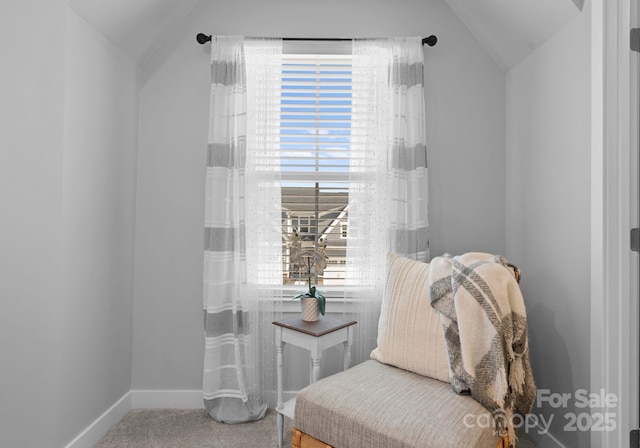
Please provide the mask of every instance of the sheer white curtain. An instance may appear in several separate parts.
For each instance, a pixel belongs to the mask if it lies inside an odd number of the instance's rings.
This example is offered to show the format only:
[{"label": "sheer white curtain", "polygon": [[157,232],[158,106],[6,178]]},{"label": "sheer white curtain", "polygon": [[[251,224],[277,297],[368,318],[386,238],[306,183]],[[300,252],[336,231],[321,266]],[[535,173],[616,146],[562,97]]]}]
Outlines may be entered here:
[{"label": "sheer white curtain", "polygon": [[[204,273],[205,347],[203,381],[204,404],[213,419],[231,423],[250,421],[262,418],[266,410],[266,393],[272,388],[274,367],[267,362],[273,358],[273,331],[271,324],[275,305],[274,296],[281,297],[275,290],[281,282],[280,204],[279,166],[262,163],[274,148],[274,136],[265,131],[273,120],[278,120],[278,109],[270,86],[278,82],[280,69],[278,61],[281,54],[281,42],[277,40],[246,40],[241,37],[216,36],[212,39],[210,124],[206,184]],[[270,269],[260,269],[263,278],[255,279],[255,263],[266,263]]]},{"label": "sheer white curtain", "polygon": [[272,39],[246,38],[245,45],[247,68],[248,102],[248,141],[246,207],[248,284],[247,296],[257,305],[258,312],[253,314],[252,324],[256,354],[256,364],[260,377],[260,388],[265,399],[271,397],[270,405],[275,404],[276,372],[276,359],[275,334],[272,322],[281,317],[283,296],[282,287],[282,231],[280,141],[280,97],[282,70],[282,39]]},{"label": "sheer white curtain", "polygon": [[353,40],[353,66],[352,131],[349,202],[349,237],[347,241],[347,261],[346,282],[353,314],[358,322],[357,338],[354,342],[353,356],[356,363],[368,358],[376,344],[379,310],[385,284],[386,254],[392,252],[422,261],[429,261],[427,207],[428,196],[423,68],[424,62],[421,38]]},{"label": "sheer white curtain", "polygon": [[[217,421],[242,422],[262,418],[266,409],[266,394],[274,389],[274,337],[271,323],[281,310],[282,290],[281,187],[279,149],[280,89],[282,65],[282,41],[275,39],[250,39],[217,36],[212,39],[210,128],[207,164],[204,270],[205,347],[203,383],[204,402],[209,413]],[[423,85],[423,57],[420,38],[353,41],[353,62],[352,131],[346,278],[349,312],[360,322],[352,354],[355,363],[367,359],[376,342],[379,310],[384,287],[386,255],[390,251],[421,260],[428,261],[427,178]]]},{"label": "sheer white curtain", "polygon": [[390,251],[417,260],[425,262],[429,260],[427,160],[425,107],[424,92],[424,58],[422,38],[418,37],[410,38],[390,38],[392,60],[390,70],[391,103],[390,112],[391,123],[387,146],[388,166],[391,182],[389,193],[391,204]]}]

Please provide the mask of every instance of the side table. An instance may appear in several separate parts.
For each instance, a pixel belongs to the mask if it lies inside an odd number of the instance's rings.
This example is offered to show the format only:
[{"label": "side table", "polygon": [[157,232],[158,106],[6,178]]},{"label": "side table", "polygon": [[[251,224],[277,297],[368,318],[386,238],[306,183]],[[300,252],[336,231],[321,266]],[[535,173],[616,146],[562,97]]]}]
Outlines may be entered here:
[{"label": "side table", "polygon": [[293,418],[295,407],[295,398],[283,403],[283,381],[284,347],[287,343],[300,347],[308,349],[311,353],[312,368],[310,382],[319,380],[320,366],[323,350],[339,344],[344,344],[344,351],[343,370],[349,369],[351,354],[350,354],[353,335],[353,325],[358,322],[323,316],[318,322],[306,322],[297,316],[272,322],[276,327],[277,369],[277,403],[278,447],[282,448],[283,442],[284,416]]}]

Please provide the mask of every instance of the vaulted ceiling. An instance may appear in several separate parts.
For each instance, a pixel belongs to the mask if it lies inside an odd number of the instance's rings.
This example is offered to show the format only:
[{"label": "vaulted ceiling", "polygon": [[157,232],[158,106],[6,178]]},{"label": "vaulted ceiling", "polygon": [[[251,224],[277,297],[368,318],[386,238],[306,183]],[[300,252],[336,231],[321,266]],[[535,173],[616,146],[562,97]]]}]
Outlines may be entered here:
[{"label": "vaulted ceiling", "polygon": [[[508,71],[580,13],[584,0],[444,0],[502,69]],[[144,63],[161,43],[172,28],[200,1],[213,1],[205,0],[69,0],[69,5],[80,15],[110,40],[136,60]]]},{"label": "vaulted ceiling", "polygon": [[76,12],[105,36],[133,58],[144,63],[161,43],[169,32],[190,10],[199,0],[70,0],[68,4]]},{"label": "vaulted ceiling", "polygon": [[579,14],[584,0],[445,0],[462,21],[503,70],[508,71],[540,45],[551,37],[573,18]]}]

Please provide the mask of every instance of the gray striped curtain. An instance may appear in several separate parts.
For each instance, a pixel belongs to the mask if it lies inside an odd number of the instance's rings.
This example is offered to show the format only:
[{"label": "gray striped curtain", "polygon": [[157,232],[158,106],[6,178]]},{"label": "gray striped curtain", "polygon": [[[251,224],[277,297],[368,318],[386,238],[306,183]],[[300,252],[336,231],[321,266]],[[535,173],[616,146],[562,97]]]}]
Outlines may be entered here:
[{"label": "gray striped curtain", "polygon": [[387,253],[391,252],[421,261],[429,261],[427,202],[428,195],[423,67],[423,52],[421,38],[353,40],[353,64],[352,139],[351,144],[349,202],[349,236],[347,243],[346,283],[354,295],[352,315],[359,323],[352,351],[355,363],[365,361],[376,344],[379,312],[386,279],[385,273]]},{"label": "gray striped curtain", "polygon": [[205,406],[212,419],[229,423],[252,421],[263,417],[267,407],[260,385],[259,356],[256,340],[259,336],[252,327],[258,313],[247,284],[247,227],[246,223],[247,151],[247,83],[244,42],[242,37],[215,36],[212,40],[211,68],[210,119],[206,180],[204,269],[203,297],[204,301],[205,351],[204,359],[203,392]]},{"label": "gray striped curtain", "polygon": [[390,177],[389,199],[391,204],[390,243],[390,251],[417,260],[425,262],[429,261],[428,202],[425,101],[424,96],[424,52],[421,37],[398,37],[390,39],[391,52],[390,71],[390,82],[391,94],[389,116],[390,123],[387,144],[387,164]]}]

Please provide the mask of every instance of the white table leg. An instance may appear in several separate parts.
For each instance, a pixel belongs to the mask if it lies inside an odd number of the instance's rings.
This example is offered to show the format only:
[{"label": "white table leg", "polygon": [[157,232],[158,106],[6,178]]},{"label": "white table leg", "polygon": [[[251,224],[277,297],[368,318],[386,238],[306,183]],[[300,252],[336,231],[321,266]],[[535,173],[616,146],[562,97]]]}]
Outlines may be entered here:
[{"label": "white table leg", "polygon": [[[278,395],[277,400],[277,407],[280,411],[283,407],[283,371],[284,359],[283,355],[285,343],[281,341],[281,335],[278,330],[277,341],[277,391]],[[284,419],[283,415],[278,411],[277,416],[278,447],[283,448],[283,441]]]},{"label": "white table leg", "polygon": [[277,426],[278,436],[277,434],[278,440],[278,448],[283,448],[283,442],[284,444],[283,436],[284,418],[282,414],[278,413],[277,414]]},{"label": "white table leg", "polygon": [[317,381],[320,377],[320,363],[322,355],[322,351],[318,351],[318,352],[312,355],[312,379],[311,377],[312,382],[313,382]]},{"label": "white table leg", "polygon": [[345,370],[349,369],[351,360],[351,342],[349,339],[343,343],[344,345],[344,358],[343,362],[344,362],[343,366],[343,370]]}]

